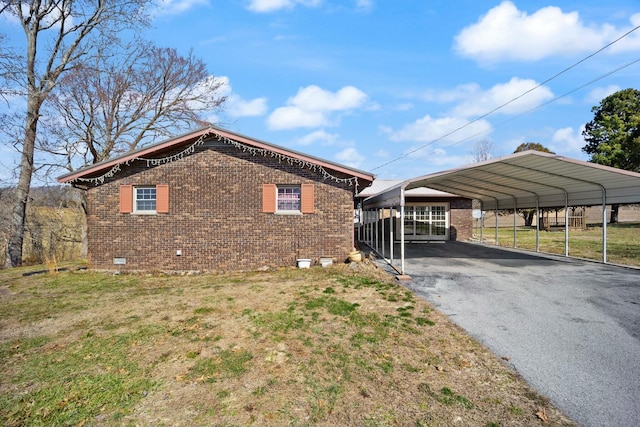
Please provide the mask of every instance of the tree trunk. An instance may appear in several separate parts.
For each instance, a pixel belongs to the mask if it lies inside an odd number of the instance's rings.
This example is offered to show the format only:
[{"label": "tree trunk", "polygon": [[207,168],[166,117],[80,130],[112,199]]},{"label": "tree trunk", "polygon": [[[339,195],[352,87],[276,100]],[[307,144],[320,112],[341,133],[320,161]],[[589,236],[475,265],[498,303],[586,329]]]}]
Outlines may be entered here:
[{"label": "tree trunk", "polygon": [[535,216],[535,211],[531,210],[528,210],[523,212],[523,216],[525,224],[524,225],[529,227],[532,226],[532,223]]},{"label": "tree trunk", "polygon": [[7,254],[5,263],[5,267],[19,267],[22,263],[23,245],[26,221],[26,209],[29,197],[32,177],[34,170],[34,151],[39,111],[41,104],[36,96],[30,95],[28,100],[25,136],[23,144],[19,178],[11,218],[10,233],[7,248]]},{"label": "tree trunk", "polygon": [[614,224],[618,223],[619,204],[615,204],[611,206],[610,222],[610,224]]}]

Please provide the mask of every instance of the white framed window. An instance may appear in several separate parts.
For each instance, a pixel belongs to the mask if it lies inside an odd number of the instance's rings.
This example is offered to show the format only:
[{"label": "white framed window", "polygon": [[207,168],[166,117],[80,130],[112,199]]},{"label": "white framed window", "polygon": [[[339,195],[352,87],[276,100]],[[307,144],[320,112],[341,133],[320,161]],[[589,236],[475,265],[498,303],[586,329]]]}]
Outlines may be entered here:
[{"label": "white framed window", "polygon": [[284,186],[278,185],[277,188],[276,212],[281,213],[301,213],[301,190],[300,186]]},{"label": "white framed window", "polygon": [[133,213],[145,213],[154,214],[156,213],[157,197],[156,186],[144,186],[142,187],[134,187],[134,194]]}]

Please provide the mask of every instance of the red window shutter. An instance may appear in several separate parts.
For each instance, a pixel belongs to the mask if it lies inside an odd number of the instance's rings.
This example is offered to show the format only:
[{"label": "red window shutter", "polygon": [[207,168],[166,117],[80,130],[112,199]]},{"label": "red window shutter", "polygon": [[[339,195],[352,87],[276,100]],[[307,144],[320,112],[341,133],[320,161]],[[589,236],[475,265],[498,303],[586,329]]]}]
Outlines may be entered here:
[{"label": "red window shutter", "polygon": [[120,188],[119,200],[120,208],[120,213],[131,213],[133,208],[133,189],[132,185],[121,185]]},{"label": "red window shutter", "polygon": [[169,213],[169,185],[156,185],[156,213]]},{"label": "red window shutter", "polygon": [[304,214],[314,214],[315,208],[314,184],[301,184],[301,212]]},{"label": "red window shutter", "polygon": [[276,208],[277,188],[275,184],[263,184],[262,191],[263,191],[262,198],[262,212],[267,213],[276,213]]}]

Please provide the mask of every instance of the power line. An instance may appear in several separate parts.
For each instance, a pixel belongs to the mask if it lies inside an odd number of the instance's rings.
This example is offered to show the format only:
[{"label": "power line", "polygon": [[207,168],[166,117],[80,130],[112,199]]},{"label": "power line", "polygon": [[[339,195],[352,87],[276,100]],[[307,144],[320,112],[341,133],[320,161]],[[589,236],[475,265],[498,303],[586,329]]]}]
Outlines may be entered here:
[{"label": "power line", "polygon": [[[395,162],[439,141],[471,125],[505,107],[560,76],[574,68],[618,42],[640,28],[640,24],[606,45],[575,63],[559,72],[528,90],[504,103],[449,132],[395,158],[372,169],[376,170]],[[639,61],[634,61],[626,65],[588,83],[564,95],[555,98],[527,112],[533,111],[539,107],[543,106],[563,97],[618,71]],[[471,139],[469,137],[455,143],[455,144]]]}]

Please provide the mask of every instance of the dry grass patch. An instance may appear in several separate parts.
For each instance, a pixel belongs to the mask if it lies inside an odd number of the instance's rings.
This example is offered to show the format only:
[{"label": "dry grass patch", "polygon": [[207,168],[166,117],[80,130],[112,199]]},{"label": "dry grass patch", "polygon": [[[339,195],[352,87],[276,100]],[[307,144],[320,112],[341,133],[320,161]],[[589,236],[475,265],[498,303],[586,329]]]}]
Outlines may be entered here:
[{"label": "dry grass patch", "polygon": [[294,269],[215,276],[112,275],[89,272],[71,272],[23,277],[19,269],[0,272],[1,301],[0,308],[0,361],[5,369],[0,389],[0,424],[9,426],[28,425],[319,425],[523,425],[543,425],[539,412],[543,409],[549,425],[574,425],[545,399],[533,391],[515,373],[430,306],[371,265],[354,269],[336,264],[330,268]]}]

